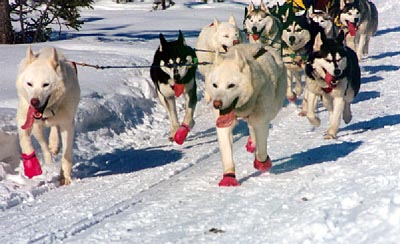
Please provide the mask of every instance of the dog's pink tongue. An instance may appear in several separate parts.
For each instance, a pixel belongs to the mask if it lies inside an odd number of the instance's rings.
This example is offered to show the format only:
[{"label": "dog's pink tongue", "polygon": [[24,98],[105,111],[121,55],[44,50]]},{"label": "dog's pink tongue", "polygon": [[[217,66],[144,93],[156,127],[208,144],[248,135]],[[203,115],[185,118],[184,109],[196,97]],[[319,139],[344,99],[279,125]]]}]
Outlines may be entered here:
[{"label": "dog's pink tongue", "polygon": [[356,27],[354,23],[350,22],[348,22],[348,26],[349,32],[351,36],[355,36],[356,32]]},{"label": "dog's pink tongue", "polygon": [[325,80],[328,84],[332,84],[331,83],[334,79],[334,77],[328,72],[326,72],[325,75]]},{"label": "dog's pink tongue", "polygon": [[176,97],[179,97],[184,91],[184,84],[179,84],[175,83],[173,87],[175,94]]},{"label": "dog's pink tongue", "polygon": [[32,126],[34,122],[35,116],[35,114],[39,113],[41,113],[37,111],[34,107],[30,106],[29,107],[24,125],[21,126],[22,129],[27,130],[25,129],[30,129]]},{"label": "dog's pink tongue", "polygon": [[257,41],[260,37],[261,36],[257,34],[253,34],[252,36],[255,41]]},{"label": "dog's pink tongue", "polygon": [[232,111],[226,114],[222,115],[219,116],[216,122],[216,126],[219,128],[223,128],[231,126],[235,118],[234,110],[232,110]]}]

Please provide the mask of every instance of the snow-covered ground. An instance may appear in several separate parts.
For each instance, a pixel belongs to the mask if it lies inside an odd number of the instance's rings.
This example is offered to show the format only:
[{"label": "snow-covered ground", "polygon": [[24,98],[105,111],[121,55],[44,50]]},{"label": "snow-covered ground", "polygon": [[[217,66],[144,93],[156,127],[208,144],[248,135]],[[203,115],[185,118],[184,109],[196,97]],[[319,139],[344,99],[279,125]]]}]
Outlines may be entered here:
[{"label": "snow-covered ground", "polygon": [[[78,67],[82,96],[76,120],[77,129],[74,150],[73,185],[60,187],[56,179],[60,166],[58,158],[53,165],[44,166],[45,174],[30,180],[22,176],[15,120],[17,102],[15,79],[19,62],[25,55],[27,45],[0,45],[0,112],[4,115],[0,119],[0,243],[261,243],[400,243],[400,164],[398,159],[400,140],[399,75],[400,1],[376,1],[379,12],[379,31],[371,42],[369,58],[362,61],[362,88],[353,105],[353,121],[347,125],[342,124],[336,140],[324,140],[322,136],[327,126],[327,111],[320,106],[321,127],[313,128],[306,119],[298,116],[298,108],[293,104],[286,105],[273,122],[268,147],[274,165],[270,173],[259,175],[252,166],[253,156],[245,151],[247,131],[245,122],[241,121],[235,130],[234,146],[237,174],[242,186],[235,188],[221,188],[217,185],[222,173],[213,115],[203,98],[204,81],[200,75],[197,80],[200,100],[195,113],[196,124],[185,143],[181,146],[168,142],[167,116],[155,96],[154,88],[149,76],[149,69],[114,69],[98,70],[87,67]],[[150,65],[155,51],[159,43],[158,36],[161,31],[168,39],[176,39],[179,30],[183,31],[188,44],[193,46],[202,27],[212,22],[214,17],[226,22],[232,13],[241,27],[246,1],[204,4],[181,0],[167,11],[151,11],[151,1],[118,5],[109,0],[96,2],[93,10],[83,10],[82,15],[86,22],[81,31],[67,31],[63,40],[31,45],[35,51],[44,45],[60,48],[70,60],[100,65]],[[181,99],[179,110],[184,111]]]}]

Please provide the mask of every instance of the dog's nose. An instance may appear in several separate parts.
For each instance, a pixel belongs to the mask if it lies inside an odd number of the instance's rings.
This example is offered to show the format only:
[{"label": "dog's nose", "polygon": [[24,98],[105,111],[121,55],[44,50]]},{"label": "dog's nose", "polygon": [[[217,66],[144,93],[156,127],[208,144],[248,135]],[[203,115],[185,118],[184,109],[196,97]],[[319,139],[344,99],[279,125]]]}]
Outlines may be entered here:
[{"label": "dog's nose", "polygon": [[341,70],[339,69],[335,69],[334,71],[334,75],[337,76],[339,76],[341,74]]},{"label": "dog's nose", "polygon": [[252,28],[252,32],[255,33],[257,32],[257,27],[253,26]]},{"label": "dog's nose", "polygon": [[295,37],[294,36],[290,36],[289,39],[289,40],[291,43],[295,42]]},{"label": "dog's nose", "polygon": [[38,108],[40,105],[40,100],[37,98],[32,98],[30,101],[31,104],[34,108]]},{"label": "dog's nose", "polygon": [[359,20],[359,18],[355,18],[354,21],[355,24],[357,24]]},{"label": "dog's nose", "polygon": [[222,108],[223,104],[221,100],[215,100],[213,103],[213,105],[215,109],[219,109]]}]

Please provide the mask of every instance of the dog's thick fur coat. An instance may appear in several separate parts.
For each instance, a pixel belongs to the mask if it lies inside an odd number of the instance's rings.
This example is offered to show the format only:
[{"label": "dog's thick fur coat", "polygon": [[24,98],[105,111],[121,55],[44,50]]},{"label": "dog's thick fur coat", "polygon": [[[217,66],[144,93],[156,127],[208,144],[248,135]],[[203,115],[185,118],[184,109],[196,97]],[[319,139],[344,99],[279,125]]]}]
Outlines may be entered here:
[{"label": "dog's thick fur coat", "polygon": [[[43,48],[35,55],[29,46],[27,51],[26,58],[22,60],[16,82],[18,97],[17,121],[20,145],[23,155],[34,155],[34,149],[31,138],[31,132],[40,145],[45,163],[52,163],[52,155],[58,154],[59,148],[59,140],[58,129],[61,133],[62,149],[60,184],[71,184],[72,156],[72,151],[74,135],[74,119],[80,98],[80,89],[77,76],[76,67],[71,63],[66,60],[62,54],[53,48]],[[50,127],[49,142],[45,139],[44,127]],[[32,110],[39,114],[39,117],[33,118]]]},{"label": "dog's thick fur coat", "polygon": [[340,21],[342,25],[342,29],[347,33],[345,40],[346,44],[355,51],[357,55],[359,60],[361,60],[363,56],[367,56],[369,51],[369,44],[371,37],[375,35],[377,31],[378,25],[378,12],[375,4],[367,0],[355,0],[357,1],[347,0],[345,5],[342,3],[342,8],[340,14]]},{"label": "dog's thick fur coat", "polygon": [[[244,41],[241,33],[239,29],[233,16],[230,16],[228,22],[221,22],[215,18],[212,24],[207,26],[203,27],[198,37],[196,45],[196,52],[199,62],[213,62],[216,52],[226,52],[231,47]],[[204,76],[210,71],[211,65],[200,65],[198,68],[199,72]]]},{"label": "dog's thick fur coat", "polygon": [[[170,124],[170,129],[169,140],[174,141],[179,144],[183,144],[189,131],[193,127],[195,123],[193,118],[195,109],[197,102],[197,88],[195,80],[195,75],[197,67],[194,63],[196,58],[195,51],[190,47],[186,45],[182,32],[179,31],[178,39],[173,41],[167,41],[164,36],[160,33],[160,45],[156,51],[150,71],[151,78],[154,83],[159,99],[161,103],[167,111]],[[185,115],[182,123],[179,124],[178,116],[176,106],[176,99],[183,93],[185,100]]]},{"label": "dog's thick fur coat", "polygon": [[217,133],[221,154],[224,174],[235,173],[235,168],[233,159],[232,144],[232,131],[235,125],[236,118],[243,118],[247,121],[249,129],[250,137],[255,145],[255,160],[262,162],[266,162],[269,158],[267,152],[267,140],[269,132],[269,124],[275,117],[282,106],[285,98],[286,86],[286,70],[281,58],[280,53],[270,47],[265,47],[261,44],[240,44],[231,48],[226,55],[217,54],[212,68],[209,74],[206,78],[206,91],[210,94],[217,118]]},{"label": "dog's thick fur coat", "polygon": [[318,98],[321,97],[323,103],[329,114],[329,127],[324,137],[326,139],[332,139],[336,138],[337,132],[340,124],[340,120],[342,116],[345,123],[350,123],[352,116],[350,105],[354,98],[359,92],[361,81],[361,73],[356,53],[351,49],[343,45],[344,35],[342,31],[336,39],[322,39],[322,44],[319,51],[314,53],[310,56],[306,67],[308,96],[307,94],[308,102],[307,117],[311,124],[315,126],[320,126],[320,120],[315,114]]}]

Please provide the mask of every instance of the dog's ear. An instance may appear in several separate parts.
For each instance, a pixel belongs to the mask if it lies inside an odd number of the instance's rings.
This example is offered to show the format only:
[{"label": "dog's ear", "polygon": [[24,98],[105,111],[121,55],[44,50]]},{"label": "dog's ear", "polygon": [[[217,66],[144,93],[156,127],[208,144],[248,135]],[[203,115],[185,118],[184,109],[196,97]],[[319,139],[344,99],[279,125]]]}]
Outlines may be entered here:
[{"label": "dog's ear", "polygon": [[184,45],[185,45],[185,40],[183,34],[181,30],[179,30],[178,40],[179,44]]},{"label": "dog's ear", "polygon": [[312,19],[312,17],[314,13],[314,9],[312,3],[309,8],[306,10],[307,14],[307,18],[310,19]]},{"label": "dog's ear", "polygon": [[255,8],[253,2],[250,2],[248,11],[250,12],[254,11]]},{"label": "dog's ear", "polygon": [[248,9],[249,8],[245,7],[245,12],[244,16],[247,17],[247,16],[249,12],[248,13]]},{"label": "dog's ear", "polygon": [[229,23],[232,25],[236,26],[236,22],[234,17],[232,14],[229,19]]},{"label": "dog's ear", "polygon": [[260,6],[261,10],[267,13],[268,14],[270,14],[269,8],[267,7],[263,0],[260,1]]},{"label": "dog's ear", "polygon": [[220,23],[216,17],[214,17],[213,26],[215,26],[217,28],[218,27]]},{"label": "dog's ear", "polygon": [[33,52],[31,48],[31,47],[30,45],[27,49],[26,56],[26,60],[28,64],[32,63],[36,58],[36,57]]},{"label": "dog's ear", "polygon": [[167,41],[162,33],[159,34],[160,44],[159,51],[162,52],[162,47],[166,45],[167,43]]},{"label": "dog's ear", "polygon": [[50,60],[49,60],[52,67],[56,70],[58,68],[59,64],[59,60],[57,52],[55,48],[53,48],[52,47],[51,52]]},{"label": "dog's ear", "polygon": [[242,56],[238,51],[239,50],[235,49],[235,54],[234,58],[235,62],[236,63],[238,67],[240,72],[242,72],[245,66],[245,62]]},{"label": "dog's ear", "polygon": [[326,39],[324,34],[323,36],[323,32],[318,32],[318,33],[315,37],[314,45],[313,46],[313,50],[319,50],[321,49],[321,45],[325,42]]}]

